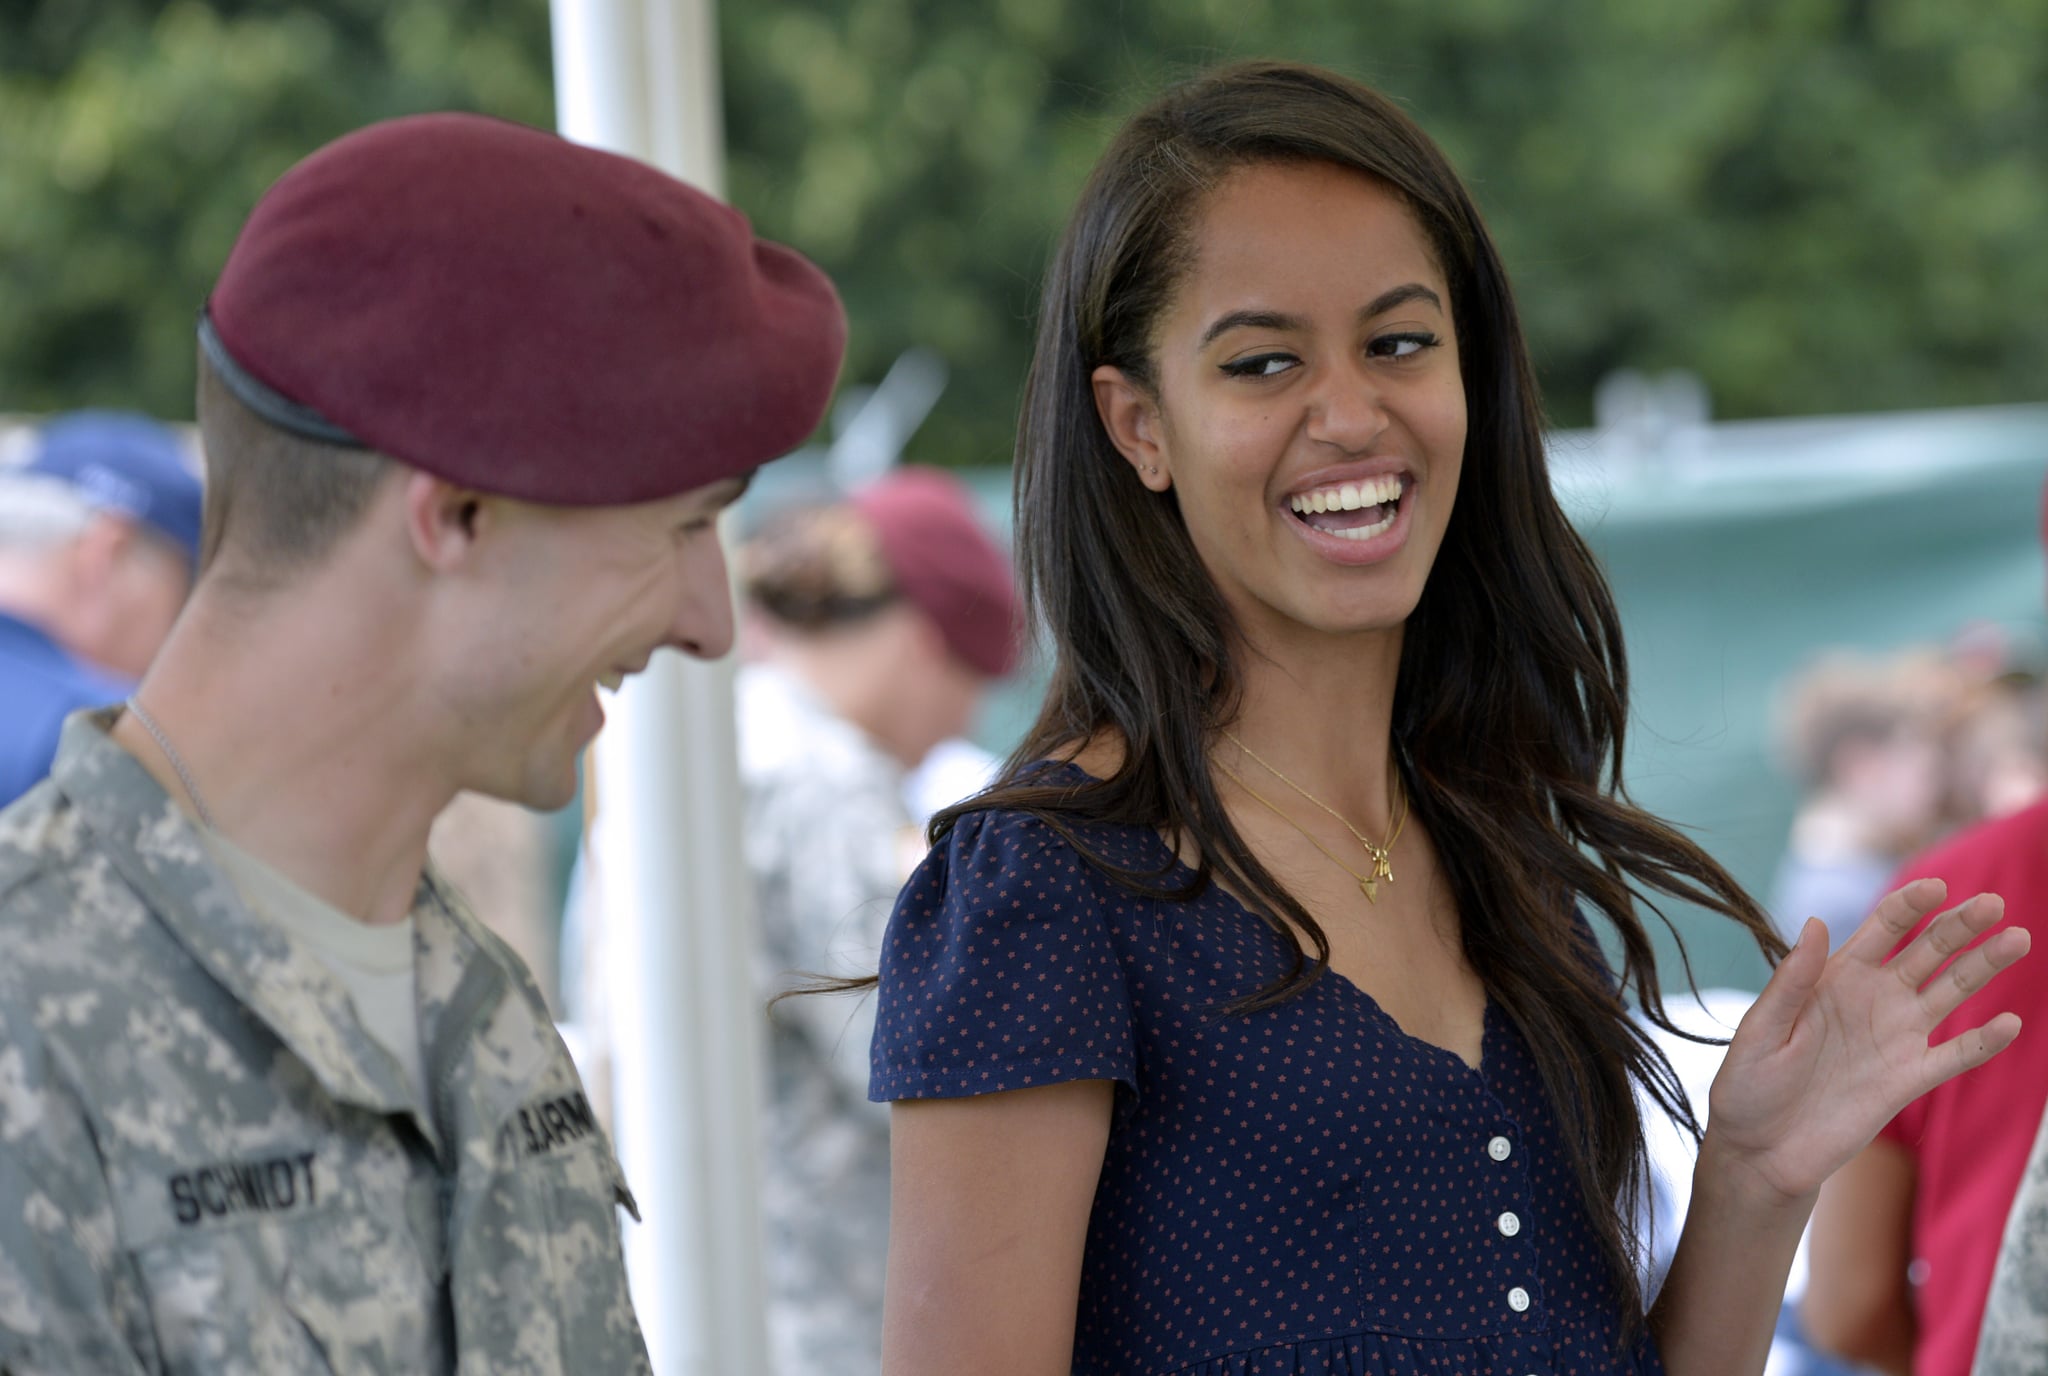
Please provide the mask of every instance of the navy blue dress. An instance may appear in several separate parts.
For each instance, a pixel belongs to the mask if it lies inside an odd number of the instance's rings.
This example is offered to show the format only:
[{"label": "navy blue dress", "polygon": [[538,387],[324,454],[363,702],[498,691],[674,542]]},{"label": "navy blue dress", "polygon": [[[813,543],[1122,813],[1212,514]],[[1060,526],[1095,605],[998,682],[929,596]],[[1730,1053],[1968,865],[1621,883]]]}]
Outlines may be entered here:
[{"label": "navy blue dress", "polygon": [[[929,856],[898,899],[884,943],[870,1094],[875,1101],[959,1097],[1073,1080],[1108,1079],[1117,1085],[1112,1127],[1085,1246],[1073,1370],[1086,1376],[1358,1376],[1660,1373],[1649,1339],[1623,1352],[1608,1269],[1584,1213],[1531,1057],[1510,1020],[1489,1003],[1480,1069],[1405,1033],[1349,980],[1327,975],[1296,999],[1247,1017],[1218,1014],[1217,1005],[1266,984],[1287,965],[1282,940],[1226,892],[1212,887],[1192,905],[1152,901],[1118,888],[1043,824],[1018,813],[973,813]],[[1165,842],[1146,827],[1092,827],[1077,833],[1102,857],[1149,871],[1171,861]]]}]

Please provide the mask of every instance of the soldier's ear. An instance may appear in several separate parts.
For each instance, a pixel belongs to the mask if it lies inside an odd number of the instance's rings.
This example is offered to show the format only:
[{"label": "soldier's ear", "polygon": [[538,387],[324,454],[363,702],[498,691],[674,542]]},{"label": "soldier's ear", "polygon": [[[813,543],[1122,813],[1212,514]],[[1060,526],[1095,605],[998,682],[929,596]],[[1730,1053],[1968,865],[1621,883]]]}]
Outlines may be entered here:
[{"label": "soldier's ear", "polygon": [[418,471],[405,475],[403,498],[407,534],[415,554],[427,567],[438,572],[450,572],[470,560],[488,524],[495,519],[495,503],[489,496]]}]

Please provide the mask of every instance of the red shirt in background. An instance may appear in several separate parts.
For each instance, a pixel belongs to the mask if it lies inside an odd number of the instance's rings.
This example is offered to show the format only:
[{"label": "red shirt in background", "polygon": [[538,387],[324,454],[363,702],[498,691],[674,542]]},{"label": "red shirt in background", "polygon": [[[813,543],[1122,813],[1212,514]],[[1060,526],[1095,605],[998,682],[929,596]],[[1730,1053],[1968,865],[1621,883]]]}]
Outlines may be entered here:
[{"label": "red shirt in background", "polygon": [[1913,1369],[1920,1376],[1966,1376],[1972,1363],[2004,1225],[2048,1100],[2048,949],[2048,872],[2048,802],[1964,832],[1910,863],[1893,886],[1924,876],[1947,881],[1950,906],[1979,892],[1996,892],[2007,901],[2003,926],[2023,926],[2035,934],[2038,950],[1995,980],[1936,1029],[1936,1044],[2009,1008],[2027,1023],[2017,1043],[1986,1065],[1947,1082],[1907,1107],[1879,1135],[1906,1150],[1917,1163],[1911,1243],[1917,1335]]}]

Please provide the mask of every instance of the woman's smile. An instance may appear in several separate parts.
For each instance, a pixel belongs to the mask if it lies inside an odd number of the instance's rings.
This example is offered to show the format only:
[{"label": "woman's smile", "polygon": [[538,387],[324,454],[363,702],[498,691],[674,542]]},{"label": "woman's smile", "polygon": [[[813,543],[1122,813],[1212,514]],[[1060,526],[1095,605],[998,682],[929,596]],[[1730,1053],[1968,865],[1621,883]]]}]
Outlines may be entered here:
[{"label": "woman's smile", "polygon": [[1294,488],[1285,500],[1286,518],[1313,551],[1334,562],[1350,565],[1377,564],[1400,551],[1411,524],[1405,518],[1415,510],[1416,477],[1406,467],[1385,472],[1383,462],[1356,466],[1349,473],[1321,473]]}]

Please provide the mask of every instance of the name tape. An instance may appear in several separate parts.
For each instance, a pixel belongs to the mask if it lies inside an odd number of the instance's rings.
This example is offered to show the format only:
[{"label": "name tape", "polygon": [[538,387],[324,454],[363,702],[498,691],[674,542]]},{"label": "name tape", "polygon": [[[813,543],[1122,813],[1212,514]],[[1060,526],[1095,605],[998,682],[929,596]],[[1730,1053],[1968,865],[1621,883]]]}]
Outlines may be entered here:
[{"label": "name tape", "polygon": [[313,1151],[238,1162],[225,1162],[171,1175],[165,1180],[176,1220],[181,1226],[192,1227],[207,1219],[221,1219],[249,1213],[276,1214],[311,1208],[318,1202]]}]

